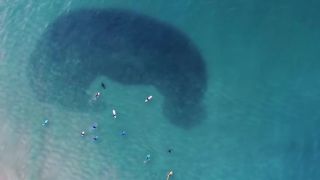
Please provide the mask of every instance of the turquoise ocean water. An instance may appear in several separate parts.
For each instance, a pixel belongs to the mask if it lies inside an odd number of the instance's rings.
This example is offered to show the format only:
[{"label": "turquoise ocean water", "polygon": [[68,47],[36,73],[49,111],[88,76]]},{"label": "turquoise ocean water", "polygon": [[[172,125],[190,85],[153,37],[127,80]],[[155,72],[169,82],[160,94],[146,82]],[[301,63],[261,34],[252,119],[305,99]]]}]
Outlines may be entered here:
[{"label": "turquoise ocean water", "polygon": [[[279,1],[245,0],[241,1],[193,0],[179,0],[175,1],[159,0],[128,1],[122,0],[54,0],[1,0],[0,6],[0,180],[61,180],[140,179],[144,180],[165,179],[170,170],[174,171],[173,180],[268,180],[272,179],[297,180],[320,180],[320,110],[320,64],[319,1]],[[106,28],[95,24],[86,25],[86,15],[77,16],[65,26],[55,22],[65,14],[71,14],[81,9],[93,11],[113,11],[106,18],[122,19],[112,13],[118,9],[129,13],[124,16],[125,23],[133,22],[130,18],[138,13],[143,16],[134,26],[140,22],[139,28],[120,32],[108,28],[106,37],[93,37],[94,33],[67,34],[59,40],[49,38],[51,33],[82,31],[67,25],[78,20],[84,30]],[[106,75],[88,65],[89,70],[83,71],[79,68],[73,77],[77,64],[70,68],[68,62],[77,63],[75,56],[81,52],[86,52],[87,57],[80,57],[79,64],[84,58],[90,62],[107,55],[106,62],[119,61],[124,70],[115,79],[113,73]],[[145,67],[143,59],[150,59],[164,69],[157,69],[160,75],[145,79],[156,84],[164,79],[171,84],[161,91],[162,84],[155,86],[120,81],[130,80],[131,70]],[[79,43],[91,36],[98,42],[117,43],[116,47],[100,50],[83,48]],[[165,60],[174,57],[191,58],[198,53],[201,57],[192,68],[182,68],[190,64],[173,65]],[[63,56],[67,72],[50,70],[53,61],[59,62]],[[176,100],[190,101],[192,105],[198,101],[203,111],[186,108]],[[92,104],[89,98],[97,91],[103,92],[100,101]],[[186,41],[193,48],[187,55],[181,53]],[[152,93],[154,98],[152,103],[144,104],[144,98]],[[76,86],[70,82],[80,82],[88,79],[86,86]],[[118,110],[118,118],[113,120],[111,112],[113,108]],[[151,154],[151,161],[146,164],[142,163],[147,154]],[[36,79],[45,79],[43,84],[33,86]],[[98,122],[97,130],[90,130],[90,124]],[[205,68],[197,72],[197,63],[203,63]],[[46,128],[41,126],[44,119],[50,119]],[[128,25],[110,24],[124,30]],[[70,74],[74,81],[59,78]],[[164,72],[179,72],[168,78]],[[100,86],[101,80],[108,86],[104,91]],[[82,129],[88,132],[86,137],[79,136]],[[166,49],[165,53],[156,54],[159,48]],[[95,135],[99,136],[97,143],[90,139]],[[149,20],[160,26],[148,26]],[[134,67],[127,68],[131,62],[137,62]],[[127,136],[121,136],[121,130],[127,131]],[[80,96],[77,91],[83,91],[87,96]],[[145,38],[132,36],[136,32]],[[99,64],[98,67],[109,66],[111,64]],[[62,46],[65,41],[73,46]],[[166,151],[170,148],[174,149],[171,154]],[[192,98],[193,91],[199,98]],[[127,44],[129,38],[133,44]],[[167,31],[165,27],[174,28]],[[70,92],[77,94],[73,97]]]}]

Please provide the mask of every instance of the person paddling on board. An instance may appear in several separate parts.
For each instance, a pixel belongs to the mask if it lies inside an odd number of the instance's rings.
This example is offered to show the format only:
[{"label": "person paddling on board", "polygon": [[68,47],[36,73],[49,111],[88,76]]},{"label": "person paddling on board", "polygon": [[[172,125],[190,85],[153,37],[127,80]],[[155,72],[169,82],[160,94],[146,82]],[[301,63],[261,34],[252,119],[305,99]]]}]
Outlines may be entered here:
[{"label": "person paddling on board", "polygon": [[113,108],[112,113],[113,118],[117,118],[117,113],[115,109],[114,110]]},{"label": "person paddling on board", "polygon": [[97,141],[99,137],[98,136],[94,136],[93,139],[95,141]]},{"label": "person paddling on board", "polygon": [[145,104],[146,103],[152,100],[153,96],[152,95],[148,96],[145,100]]},{"label": "person paddling on board", "polygon": [[173,171],[171,170],[167,175],[167,180],[169,180],[169,178],[173,175]]},{"label": "person paddling on board", "polygon": [[151,155],[149,154],[148,153],[144,161],[145,164],[150,161]]},{"label": "person paddling on board", "polygon": [[98,99],[100,97],[101,93],[99,92],[98,91],[95,95],[95,98]]},{"label": "person paddling on board", "polygon": [[48,124],[48,120],[45,120],[42,124],[42,126],[46,126]]},{"label": "person paddling on board", "polygon": [[126,131],[123,130],[121,133],[122,136],[126,136]]}]

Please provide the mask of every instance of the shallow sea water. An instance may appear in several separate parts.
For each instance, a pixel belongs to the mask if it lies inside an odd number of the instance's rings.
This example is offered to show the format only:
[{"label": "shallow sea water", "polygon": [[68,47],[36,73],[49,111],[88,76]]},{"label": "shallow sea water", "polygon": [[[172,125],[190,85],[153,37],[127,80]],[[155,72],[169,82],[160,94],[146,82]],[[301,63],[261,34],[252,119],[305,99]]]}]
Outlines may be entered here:
[{"label": "shallow sea water", "polygon": [[[296,1],[203,1],[113,1],[40,1],[36,0],[22,1],[0,1],[0,180],[31,180],[72,179],[76,180],[123,179],[165,179],[170,169],[174,171],[173,179],[231,180],[236,179],[289,179],[319,179],[320,151],[319,113],[320,91],[319,70],[320,66],[319,3],[315,1],[302,2]],[[30,63],[39,43],[50,26],[62,14],[80,9],[124,9],[142,14],[170,25],[186,36],[198,50],[206,66],[206,72],[203,102],[204,114],[200,114],[194,125],[186,127],[174,123],[163,111],[163,105],[167,97],[153,86],[132,84],[126,85],[106,76],[96,76],[85,89],[86,96],[82,102],[76,98],[72,104],[87,103],[91,110],[79,110],[67,105],[44,100],[56,97],[54,93],[39,97],[38,91],[30,85],[31,74]],[[90,104],[90,98],[99,88],[102,80],[107,86],[97,104]],[[55,89],[51,89],[45,92],[53,92],[75,87],[66,85]],[[150,94],[154,95],[154,100],[148,104],[143,103],[145,97]],[[112,108],[117,108],[119,118],[113,119],[111,113]],[[90,131],[90,125],[94,122],[98,123],[98,130]],[[143,164],[146,154],[151,154],[151,161],[147,164]],[[84,138],[79,135],[82,130],[88,130],[88,135]],[[45,128],[41,126],[44,119],[49,119],[49,124]],[[96,143],[91,140],[94,135],[98,135],[99,139]],[[127,131],[127,136],[121,136],[121,130]],[[186,119],[195,115],[185,113]],[[173,148],[173,153],[167,153],[168,148]],[[100,103],[102,110],[94,109]],[[185,82],[190,87],[196,85]]]}]

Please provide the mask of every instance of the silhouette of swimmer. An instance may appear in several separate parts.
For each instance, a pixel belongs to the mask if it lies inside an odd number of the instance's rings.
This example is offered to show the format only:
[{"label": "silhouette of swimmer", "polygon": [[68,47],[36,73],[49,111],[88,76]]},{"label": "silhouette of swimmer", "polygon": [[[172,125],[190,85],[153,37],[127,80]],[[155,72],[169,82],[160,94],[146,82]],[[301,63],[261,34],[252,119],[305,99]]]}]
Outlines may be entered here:
[{"label": "silhouette of swimmer", "polygon": [[168,153],[171,153],[173,150],[174,149],[168,149]]},{"label": "silhouette of swimmer", "polygon": [[126,131],[122,131],[121,134],[123,136],[127,135],[126,134]]},{"label": "silhouette of swimmer", "polygon": [[81,136],[84,136],[85,135],[85,131],[82,131],[81,134]]},{"label": "silhouette of swimmer", "polygon": [[99,137],[98,136],[94,136],[93,139],[95,141],[97,141]]},{"label": "silhouette of swimmer", "polygon": [[101,87],[104,89],[106,89],[106,87],[104,83],[102,81],[101,83]]},{"label": "silhouette of swimmer", "polygon": [[146,159],[145,157],[144,163],[146,163],[150,161],[151,155],[149,154],[147,154]]},{"label": "silhouette of swimmer", "polygon": [[173,176],[173,171],[171,170],[167,175],[167,180],[169,180],[170,177]]},{"label": "silhouette of swimmer", "polygon": [[47,120],[45,120],[42,124],[42,126],[46,126],[47,125],[49,121]]},{"label": "silhouette of swimmer", "polygon": [[92,126],[93,129],[96,129],[98,125],[97,123],[93,123]]}]

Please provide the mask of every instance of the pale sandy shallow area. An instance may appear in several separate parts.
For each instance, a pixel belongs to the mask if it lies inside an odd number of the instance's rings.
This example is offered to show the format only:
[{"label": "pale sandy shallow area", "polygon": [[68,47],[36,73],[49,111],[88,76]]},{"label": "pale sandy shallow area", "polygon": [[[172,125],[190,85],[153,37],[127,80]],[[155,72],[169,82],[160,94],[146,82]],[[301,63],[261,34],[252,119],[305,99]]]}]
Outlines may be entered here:
[{"label": "pale sandy shallow area", "polygon": [[0,180],[17,180],[20,179],[16,176],[18,175],[14,172],[15,171],[9,168],[6,168],[0,167],[1,168],[0,173]]},{"label": "pale sandy shallow area", "polygon": [[10,122],[7,117],[4,111],[0,111],[1,115],[0,138],[0,155],[1,153],[0,160],[0,180],[22,180],[26,179],[27,165],[27,160],[29,148],[27,144],[28,140],[27,136],[20,133],[14,133],[15,129]]}]

